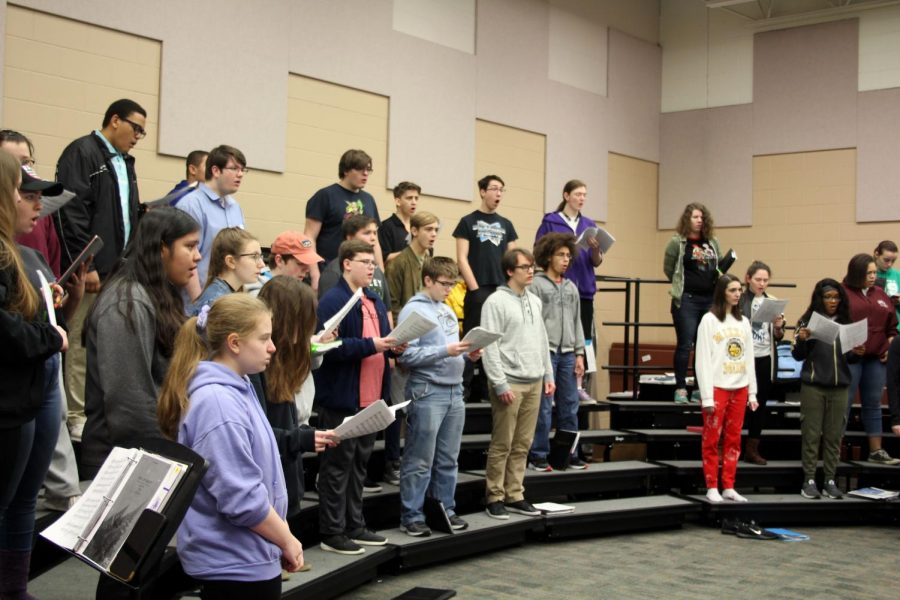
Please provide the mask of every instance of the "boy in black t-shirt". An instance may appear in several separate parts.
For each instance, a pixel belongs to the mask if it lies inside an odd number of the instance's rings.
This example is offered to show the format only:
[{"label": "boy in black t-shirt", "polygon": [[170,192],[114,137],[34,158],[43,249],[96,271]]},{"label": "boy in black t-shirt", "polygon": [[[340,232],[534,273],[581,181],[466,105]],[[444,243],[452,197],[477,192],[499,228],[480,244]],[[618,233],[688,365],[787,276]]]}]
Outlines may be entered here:
[{"label": "boy in black t-shirt", "polygon": [[421,187],[412,182],[404,181],[394,187],[393,194],[396,207],[396,213],[384,221],[379,228],[378,237],[383,255],[384,267],[410,244],[410,220],[415,213],[421,192]]},{"label": "boy in black t-shirt", "polygon": [[[456,243],[459,269],[467,287],[464,304],[463,334],[480,324],[482,305],[488,296],[507,281],[501,265],[501,259],[506,251],[514,248],[518,236],[512,223],[496,212],[505,190],[505,182],[498,175],[487,175],[478,182],[481,204],[479,209],[462,218],[453,233]],[[467,363],[464,375],[466,401],[475,402],[488,399],[486,380],[479,360],[477,363]]]}]

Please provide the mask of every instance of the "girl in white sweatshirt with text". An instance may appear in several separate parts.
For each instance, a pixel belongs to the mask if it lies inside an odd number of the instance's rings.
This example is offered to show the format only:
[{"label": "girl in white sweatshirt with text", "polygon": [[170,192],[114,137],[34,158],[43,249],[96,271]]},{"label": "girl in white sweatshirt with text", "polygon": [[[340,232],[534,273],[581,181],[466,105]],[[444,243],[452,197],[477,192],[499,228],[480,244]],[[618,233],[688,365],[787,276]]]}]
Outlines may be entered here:
[{"label": "girl in white sweatshirt with text", "polygon": [[[746,405],[755,411],[757,407],[755,369],[752,333],[749,320],[741,314],[739,305],[742,289],[740,279],[726,273],[718,279],[714,290],[712,308],[702,318],[697,334],[695,367],[703,409],[702,459],[708,499],[712,502],[727,500],[746,502],[745,498],[734,490],[736,468],[740,452],[741,433]],[[718,488],[718,445],[724,429],[721,495]]]}]

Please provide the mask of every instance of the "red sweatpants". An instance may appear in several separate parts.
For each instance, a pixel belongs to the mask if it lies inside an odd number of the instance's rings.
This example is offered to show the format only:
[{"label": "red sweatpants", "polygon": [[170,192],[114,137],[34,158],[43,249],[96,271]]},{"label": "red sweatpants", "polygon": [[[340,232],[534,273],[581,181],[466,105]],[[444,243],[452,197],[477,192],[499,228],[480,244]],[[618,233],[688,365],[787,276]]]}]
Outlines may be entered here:
[{"label": "red sweatpants", "polygon": [[718,445],[724,429],[722,475],[722,489],[734,488],[737,464],[740,454],[741,434],[745,411],[748,399],[748,387],[730,390],[715,387],[713,396],[715,407],[714,413],[703,412],[704,426],[702,436],[702,453],[704,474],[707,488],[718,488]]}]

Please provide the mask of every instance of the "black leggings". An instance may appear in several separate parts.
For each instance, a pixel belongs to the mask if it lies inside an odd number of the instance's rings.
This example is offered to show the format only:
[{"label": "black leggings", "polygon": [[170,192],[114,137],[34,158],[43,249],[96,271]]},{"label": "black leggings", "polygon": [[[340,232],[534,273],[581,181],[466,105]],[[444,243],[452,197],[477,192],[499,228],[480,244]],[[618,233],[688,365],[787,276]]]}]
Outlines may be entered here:
[{"label": "black leggings", "polygon": [[756,411],[751,411],[748,406],[745,416],[745,423],[748,430],[748,437],[752,439],[759,439],[764,426],[767,413],[767,400],[770,398],[772,389],[771,368],[771,356],[755,357],[755,364],[757,388],[757,398],[759,405]]},{"label": "black leggings", "polygon": [[280,600],[282,583],[280,574],[271,580],[249,582],[243,581],[219,580],[204,580],[201,595],[201,600],[243,600],[247,599],[258,600]]}]

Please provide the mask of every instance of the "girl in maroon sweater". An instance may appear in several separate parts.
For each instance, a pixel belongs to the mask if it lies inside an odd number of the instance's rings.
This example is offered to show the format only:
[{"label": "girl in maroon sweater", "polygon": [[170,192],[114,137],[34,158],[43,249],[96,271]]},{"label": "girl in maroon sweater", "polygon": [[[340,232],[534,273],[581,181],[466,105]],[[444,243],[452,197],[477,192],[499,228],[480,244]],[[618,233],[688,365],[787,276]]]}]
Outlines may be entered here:
[{"label": "girl in maroon sweater", "polygon": [[882,419],[881,398],[885,383],[885,366],[888,348],[897,331],[897,320],[892,301],[881,288],[875,286],[877,268],[874,260],[870,254],[857,254],[849,261],[847,274],[843,283],[849,302],[851,320],[854,322],[868,318],[868,338],[865,345],[865,353],[859,361],[850,365],[852,378],[848,393],[848,412],[858,389],[861,397],[861,417],[869,442],[869,461],[885,464],[899,464],[900,460],[891,457],[882,447]]}]

